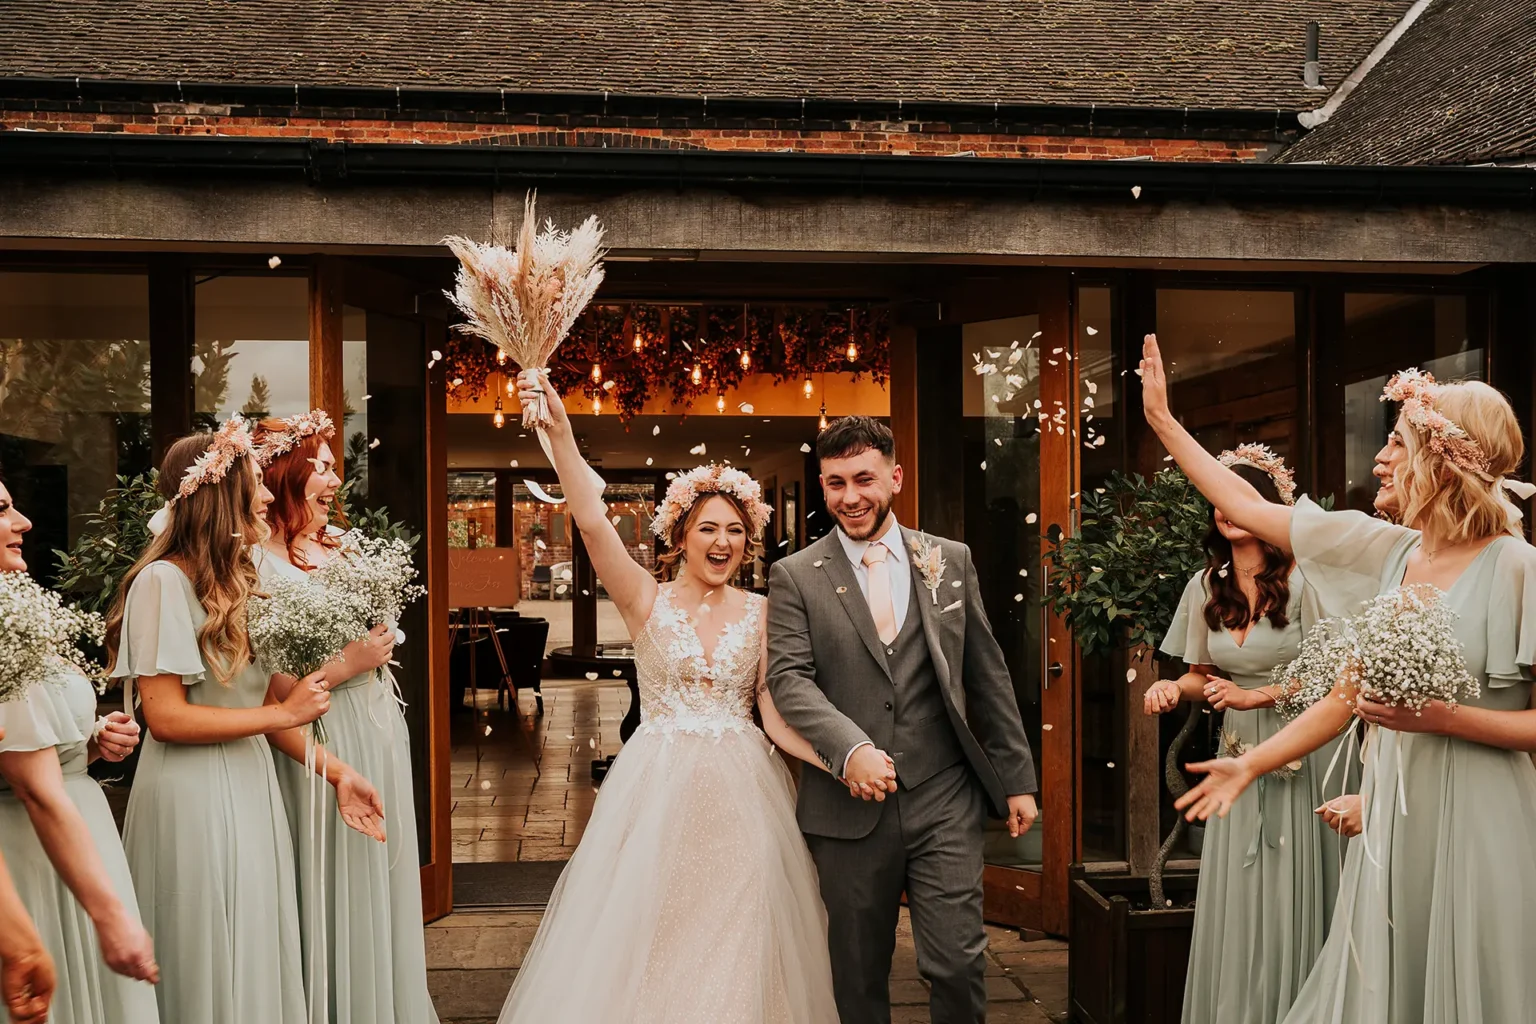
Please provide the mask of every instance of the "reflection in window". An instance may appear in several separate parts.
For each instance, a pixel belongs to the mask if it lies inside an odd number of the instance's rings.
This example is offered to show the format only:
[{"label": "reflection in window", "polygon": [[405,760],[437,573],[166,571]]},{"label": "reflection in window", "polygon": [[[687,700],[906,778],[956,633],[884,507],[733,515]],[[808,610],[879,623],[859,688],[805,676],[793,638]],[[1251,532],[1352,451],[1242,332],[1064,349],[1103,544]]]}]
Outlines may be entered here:
[{"label": "reflection in window", "polygon": [[365,502],[368,494],[368,461],[371,439],[368,429],[368,404],[369,400],[366,319],[364,311],[351,307],[343,307],[343,422],[337,426],[341,442],[338,454],[342,457],[344,481],[350,486],[352,495],[360,502]]},{"label": "reflection in window", "polygon": [[[984,605],[1007,662],[1027,735],[1034,751],[1041,751],[1041,632],[1043,609],[1039,599],[1040,562],[1039,439],[1041,429],[1072,430],[1072,409],[1039,407],[1042,360],[1062,363],[1067,354],[1060,348],[1042,349],[1038,315],[971,323],[963,325],[960,372],[964,415],[960,445],[955,454],[963,463],[964,539],[974,552],[986,552],[974,562]],[[1071,825],[1041,822],[1016,841],[996,822],[989,823],[983,849],[987,864],[1010,866],[1037,865],[1041,862],[1043,828]]]},{"label": "reflection in window", "polygon": [[237,412],[249,418],[296,415],[310,410],[309,363],[308,282],[303,277],[221,275],[199,280],[196,289],[194,372],[195,376],[195,415],[198,427],[207,429]]},{"label": "reflection in window", "polygon": [[495,474],[486,472],[449,472],[447,484],[448,519],[448,547],[474,549],[497,546],[496,529]]},{"label": "reflection in window", "polygon": [[[1202,289],[1159,289],[1157,293],[1157,332],[1168,373],[1173,407],[1188,430],[1213,453],[1240,443],[1263,442],[1291,461],[1300,449],[1298,366],[1294,294],[1290,291]],[[1143,469],[1155,469],[1162,452],[1145,451],[1138,461]],[[1144,431],[1149,442],[1155,445],[1155,437]]]},{"label": "reflection in window", "polygon": [[1461,295],[1349,293],[1345,295],[1344,347],[1345,485],[1347,507],[1370,511],[1377,485],[1371,473],[1375,455],[1385,442],[1395,410],[1380,401],[1380,393],[1392,373],[1413,364],[1432,373],[1440,381],[1483,379],[1486,325],[1470,323],[1468,297]]},{"label": "reflection in window", "polygon": [[25,546],[30,569],[45,580],[52,578],[52,550],[68,548],[78,534],[80,514],[93,511],[118,476],[147,472],[151,465],[147,279],[140,274],[0,273],[0,461],[18,506],[31,514],[35,526]]}]

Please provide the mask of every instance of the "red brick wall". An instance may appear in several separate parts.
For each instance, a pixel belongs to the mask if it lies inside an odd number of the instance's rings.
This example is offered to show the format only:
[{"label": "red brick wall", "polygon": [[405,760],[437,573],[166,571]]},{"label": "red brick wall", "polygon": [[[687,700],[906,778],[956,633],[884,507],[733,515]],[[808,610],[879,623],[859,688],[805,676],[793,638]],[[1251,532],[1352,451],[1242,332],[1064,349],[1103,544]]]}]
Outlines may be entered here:
[{"label": "red brick wall", "polygon": [[1019,157],[1092,160],[1143,156],[1158,161],[1209,162],[1252,161],[1276,150],[1277,144],[1251,139],[1189,139],[1098,136],[958,133],[943,124],[888,122],[854,123],[838,130],[617,127],[561,128],[466,121],[352,119],[340,117],[279,117],[226,113],[228,108],[162,103],[151,112],[122,113],[34,110],[0,110],[0,130],[292,138],[379,143],[471,144],[774,151],[851,154],[943,155],[970,154],[980,157]]}]

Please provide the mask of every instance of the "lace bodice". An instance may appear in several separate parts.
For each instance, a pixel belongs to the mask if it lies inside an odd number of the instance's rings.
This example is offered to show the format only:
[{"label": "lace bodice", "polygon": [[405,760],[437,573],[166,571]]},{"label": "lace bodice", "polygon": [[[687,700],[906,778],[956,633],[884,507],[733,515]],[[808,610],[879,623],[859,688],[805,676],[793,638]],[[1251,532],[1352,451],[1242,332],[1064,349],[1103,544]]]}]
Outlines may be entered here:
[{"label": "lace bodice", "polygon": [[747,593],[745,610],[740,619],[724,628],[716,644],[712,663],[706,658],[703,644],[689,616],[675,604],[671,586],[660,587],[651,614],[634,642],[643,729],[671,733],[676,731],[714,735],[751,728],[759,675],[761,596]]}]

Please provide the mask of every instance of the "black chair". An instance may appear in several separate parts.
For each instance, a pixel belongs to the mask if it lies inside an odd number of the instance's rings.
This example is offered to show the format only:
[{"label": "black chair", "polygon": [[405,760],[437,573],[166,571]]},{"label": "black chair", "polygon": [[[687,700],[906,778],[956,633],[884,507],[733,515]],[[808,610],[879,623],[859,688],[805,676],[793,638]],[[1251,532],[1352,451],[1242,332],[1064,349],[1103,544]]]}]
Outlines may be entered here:
[{"label": "black chair", "polygon": [[[544,709],[541,686],[542,668],[549,630],[549,622],[542,618],[522,616],[514,611],[503,609],[491,609],[491,616],[501,641],[511,677],[512,699],[515,704],[515,692],[528,688],[535,694],[537,714],[542,714]],[[498,692],[498,704],[502,699],[502,694]]]},{"label": "black chair", "polygon": [[551,567],[546,565],[542,566],[537,565],[533,567],[530,583],[530,590],[529,595],[530,599],[537,599],[540,589],[542,587],[547,597],[552,597],[553,591],[553,580]]}]

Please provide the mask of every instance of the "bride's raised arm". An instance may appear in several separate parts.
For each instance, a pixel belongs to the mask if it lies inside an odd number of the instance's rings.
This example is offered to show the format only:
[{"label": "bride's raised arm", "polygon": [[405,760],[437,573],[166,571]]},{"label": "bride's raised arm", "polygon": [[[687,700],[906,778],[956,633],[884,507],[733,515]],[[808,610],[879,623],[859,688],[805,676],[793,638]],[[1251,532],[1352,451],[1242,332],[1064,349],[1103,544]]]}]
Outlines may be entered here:
[{"label": "bride's raised arm", "polygon": [[582,537],[597,574],[633,635],[642,627],[653,606],[658,586],[653,576],[633,558],[609,518],[608,509],[585,461],[578,451],[569,419],[560,396],[544,375],[534,371],[525,371],[518,376],[519,400],[526,405],[536,400],[541,391],[546,398],[552,424],[546,429],[554,464],[568,509]]},{"label": "bride's raised arm", "polygon": [[1224,466],[1195,440],[1174,417],[1169,407],[1165,369],[1155,334],[1147,334],[1145,338],[1140,370],[1143,393],[1143,410],[1147,421],[1174,459],[1196,487],[1232,523],[1288,553],[1290,548],[1291,507],[1266,501],[1254,487]]}]

